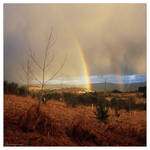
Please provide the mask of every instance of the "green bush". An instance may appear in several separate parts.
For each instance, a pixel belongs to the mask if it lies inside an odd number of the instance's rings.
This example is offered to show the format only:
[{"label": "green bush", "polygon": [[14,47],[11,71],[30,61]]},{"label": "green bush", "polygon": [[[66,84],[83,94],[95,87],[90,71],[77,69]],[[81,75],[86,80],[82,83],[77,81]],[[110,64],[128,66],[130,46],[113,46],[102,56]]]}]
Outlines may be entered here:
[{"label": "green bush", "polygon": [[70,93],[63,93],[64,97],[64,99],[65,103],[69,106],[75,107],[80,104],[79,98],[76,94]]},{"label": "green bush", "polygon": [[124,107],[127,112],[129,112],[133,110],[134,109],[136,109],[136,103],[135,98],[131,97],[125,102],[125,103]]},{"label": "green bush", "polygon": [[110,107],[116,110],[116,109],[121,110],[119,109],[124,109],[125,107],[126,101],[124,100],[119,99],[115,98],[112,98],[110,102]]},{"label": "green bush", "polygon": [[111,92],[116,93],[120,93],[122,92],[117,89],[116,89]]},{"label": "green bush", "polygon": [[146,110],[146,103],[140,103],[135,105],[135,109],[142,110]]},{"label": "green bush", "polygon": [[18,92],[18,84],[13,82],[11,83],[9,83],[8,86],[8,93],[13,94],[17,94]]},{"label": "green bush", "polygon": [[34,91],[30,91],[29,94],[30,94],[32,98],[39,98],[39,92]]},{"label": "green bush", "polygon": [[28,94],[28,90],[26,86],[22,86],[18,88],[18,95],[25,96],[29,95]]},{"label": "green bush", "polygon": [[4,93],[8,93],[8,91],[9,83],[6,81],[4,81]]},{"label": "green bush", "polygon": [[117,99],[116,98],[112,98],[110,104],[111,102],[111,108],[115,108],[117,104]]},{"label": "green bush", "polygon": [[106,107],[106,101],[104,97],[102,98],[97,102],[95,116],[96,114],[97,119],[98,119],[103,122],[106,123],[109,116],[108,113],[108,109]]},{"label": "green bush", "polygon": [[117,100],[116,98],[112,98],[110,104],[111,102],[110,106],[111,104],[111,109],[112,107],[115,111],[115,116],[118,117],[120,116],[119,111],[122,107],[123,109],[123,101],[121,100]]}]

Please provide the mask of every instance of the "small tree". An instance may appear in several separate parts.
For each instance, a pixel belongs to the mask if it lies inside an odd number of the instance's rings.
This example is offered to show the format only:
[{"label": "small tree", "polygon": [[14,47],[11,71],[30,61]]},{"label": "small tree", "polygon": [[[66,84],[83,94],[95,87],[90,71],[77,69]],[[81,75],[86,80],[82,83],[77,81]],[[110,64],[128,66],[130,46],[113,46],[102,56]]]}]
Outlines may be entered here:
[{"label": "small tree", "polygon": [[46,79],[47,74],[48,76],[47,70],[50,69],[49,67],[53,61],[54,59],[54,54],[53,56],[51,52],[50,54],[51,47],[52,48],[56,41],[56,38],[54,36],[53,30],[51,30],[47,40],[46,46],[44,50],[43,51],[43,57],[41,56],[43,59],[40,60],[43,60],[42,63],[40,63],[33,53],[33,52],[30,47],[29,49],[30,53],[30,57],[33,65],[34,64],[38,69],[38,74],[41,73],[42,75],[40,79],[38,78],[36,74],[37,72],[33,72],[33,69],[31,74],[33,78],[33,79],[37,81],[40,85],[41,87],[39,100],[38,107],[38,113],[40,109],[40,104],[42,100],[44,93],[44,88],[47,83],[51,80],[60,72],[64,65],[66,61],[66,56],[63,62],[57,70],[56,68],[56,71]]},{"label": "small tree", "polygon": [[95,114],[97,118],[98,119],[103,122],[106,123],[109,116],[108,113],[108,109],[106,107],[106,102],[105,98],[101,98],[103,99],[98,100],[96,107],[96,111]]},{"label": "small tree", "polygon": [[4,93],[8,93],[8,88],[9,84],[5,79],[4,84]]},{"label": "small tree", "polygon": [[136,102],[134,98],[132,97],[130,97],[127,102],[126,107],[125,107],[127,112],[130,113],[131,113],[132,109],[135,107]]},{"label": "small tree", "polygon": [[118,117],[120,116],[119,111],[119,102],[116,98],[112,98],[111,101],[111,107],[114,108],[115,112],[115,116]]},{"label": "small tree", "polygon": [[22,96],[27,96],[28,92],[28,90],[26,86],[22,86],[18,88],[18,94]]},{"label": "small tree", "polygon": [[13,82],[12,82],[8,84],[8,92],[12,94],[17,94],[18,86],[18,84]]},{"label": "small tree", "polygon": [[27,57],[26,62],[21,65],[21,69],[23,70],[24,75],[24,79],[21,80],[26,84],[26,89],[25,88],[25,86],[21,87],[20,91],[21,90],[23,90],[24,88],[24,93],[26,91],[26,94],[24,95],[28,95],[29,93],[29,91],[30,83],[32,79],[32,75],[31,72],[32,74],[31,65],[31,60],[28,53],[27,51]]}]

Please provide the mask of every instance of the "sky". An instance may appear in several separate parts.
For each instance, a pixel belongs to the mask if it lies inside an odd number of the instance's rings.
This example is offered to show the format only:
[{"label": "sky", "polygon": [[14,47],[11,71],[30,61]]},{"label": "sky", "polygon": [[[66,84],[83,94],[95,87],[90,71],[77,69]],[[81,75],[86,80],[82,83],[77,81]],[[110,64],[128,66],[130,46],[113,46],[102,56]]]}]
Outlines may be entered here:
[{"label": "sky", "polygon": [[[84,55],[90,78],[92,83],[103,82],[106,80],[113,83],[124,82],[122,83],[139,82],[146,82],[146,5],[144,4],[5,4],[4,7],[4,76],[5,80],[19,82],[24,78],[23,70],[20,65],[26,62],[26,52],[30,47],[34,52],[40,65],[43,61],[43,51],[45,48],[49,33],[52,29],[56,40],[54,45],[51,49],[51,55],[48,56],[50,60],[53,54],[55,56],[53,62],[47,71],[46,76],[47,79],[54,74],[55,70],[57,70],[63,62],[65,57],[67,56],[66,62],[63,68],[50,83],[60,83],[60,82],[72,84],[81,84],[85,80],[85,76],[83,64],[79,51],[81,49]],[[41,79],[41,72],[34,68],[39,79]]]}]

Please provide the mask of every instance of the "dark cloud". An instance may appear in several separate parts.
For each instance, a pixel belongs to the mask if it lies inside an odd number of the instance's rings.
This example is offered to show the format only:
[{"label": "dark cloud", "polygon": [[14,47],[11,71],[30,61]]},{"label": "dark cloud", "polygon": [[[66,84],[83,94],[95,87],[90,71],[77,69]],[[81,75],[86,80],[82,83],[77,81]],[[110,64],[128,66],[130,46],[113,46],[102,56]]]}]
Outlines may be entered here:
[{"label": "dark cloud", "polygon": [[[56,43],[53,48],[56,57],[54,63],[49,71],[51,74],[61,64],[66,54],[68,54],[67,63],[59,76],[71,77],[72,76],[83,76],[83,68],[78,49],[80,44],[80,46],[84,52],[90,73],[92,75],[115,74],[121,73],[122,74],[146,74],[146,6],[143,4],[96,4],[91,5],[89,4],[72,5],[74,4],[65,5],[67,4],[60,5],[48,4],[4,4],[4,46],[5,78],[11,80],[15,80],[16,74],[19,70],[19,64],[24,60],[25,52],[29,46],[40,56],[42,56],[42,49],[44,49],[46,43],[46,39],[51,26],[53,26],[54,32],[57,39]],[[41,61],[40,57],[39,57],[39,61]]]}]

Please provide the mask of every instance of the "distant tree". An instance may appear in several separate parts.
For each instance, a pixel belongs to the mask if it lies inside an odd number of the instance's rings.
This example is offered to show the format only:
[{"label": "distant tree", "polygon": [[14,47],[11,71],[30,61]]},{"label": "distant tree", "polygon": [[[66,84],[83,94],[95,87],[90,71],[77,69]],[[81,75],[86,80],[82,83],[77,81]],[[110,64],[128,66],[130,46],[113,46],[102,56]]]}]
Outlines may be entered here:
[{"label": "distant tree", "polygon": [[8,84],[8,92],[12,94],[17,94],[18,92],[18,84],[13,82],[12,82]]},{"label": "distant tree", "polygon": [[29,91],[28,92],[27,86],[20,86],[18,89],[18,95],[25,96],[27,96]]},{"label": "distant tree", "polygon": [[117,89],[116,89],[112,91],[114,92],[112,93],[120,93],[122,92]]},{"label": "distant tree", "polygon": [[142,92],[143,93],[143,97],[147,98],[146,97],[146,86],[142,87],[140,87],[138,88],[138,92]]},{"label": "distant tree", "polygon": [[9,84],[8,81],[5,80],[4,83],[4,93],[8,93],[8,88]]}]

